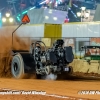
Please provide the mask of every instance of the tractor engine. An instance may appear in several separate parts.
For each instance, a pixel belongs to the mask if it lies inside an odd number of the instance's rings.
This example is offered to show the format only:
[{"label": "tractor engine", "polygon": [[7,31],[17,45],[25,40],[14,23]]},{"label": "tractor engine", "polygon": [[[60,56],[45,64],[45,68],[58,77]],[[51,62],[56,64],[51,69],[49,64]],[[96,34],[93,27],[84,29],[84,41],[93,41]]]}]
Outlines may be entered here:
[{"label": "tractor engine", "polygon": [[64,40],[56,40],[58,41],[54,41],[56,42],[54,43],[52,48],[48,49],[47,54],[47,60],[50,64],[51,65],[54,72],[58,72],[61,71],[64,65],[64,51],[63,47],[62,47],[64,42],[62,41]]},{"label": "tractor engine", "polygon": [[54,43],[52,48],[48,49],[46,57],[47,59],[48,65],[51,66],[52,71],[55,72],[59,73],[60,72],[65,71],[69,71],[68,64],[72,62],[74,58],[73,52],[72,51],[72,47],[63,47],[64,41],[61,39],[57,39],[59,40],[55,41],[55,43]]},{"label": "tractor engine", "polygon": [[37,74],[49,74],[45,71],[49,71],[46,69],[46,56],[44,51],[42,51],[40,46],[36,46],[34,49],[34,58],[36,65],[36,70]]},{"label": "tractor engine", "polygon": [[41,46],[39,45],[40,46],[35,46],[34,51],[33,49],[34,53],[34,58],[36,65],[36,70],[37,74],[49,74],[50,72],[54,73],[58,73],[64,71],[69,71],[69,69],[68,64],[72,62],[74,58],[72,50],[72,47],[65,47],[63,48],[64,41],[62,39],[58,39],[53,45],[51,49],[50,47],[48,50],[43,51],[41,50]]}]

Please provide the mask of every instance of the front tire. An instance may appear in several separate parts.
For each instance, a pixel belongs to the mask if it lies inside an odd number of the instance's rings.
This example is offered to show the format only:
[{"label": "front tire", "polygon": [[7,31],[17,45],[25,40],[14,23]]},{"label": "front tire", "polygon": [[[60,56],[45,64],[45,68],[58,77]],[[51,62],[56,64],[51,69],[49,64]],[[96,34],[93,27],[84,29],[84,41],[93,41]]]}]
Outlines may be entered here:
[{"label": "front tire", "polygon": [[18,53],[18,54],[15,55],[12,60],[11,67],[11,72],[14,78],[20,79],[24,78],[25,74],[24,73],[24,64],[22,56]]}]

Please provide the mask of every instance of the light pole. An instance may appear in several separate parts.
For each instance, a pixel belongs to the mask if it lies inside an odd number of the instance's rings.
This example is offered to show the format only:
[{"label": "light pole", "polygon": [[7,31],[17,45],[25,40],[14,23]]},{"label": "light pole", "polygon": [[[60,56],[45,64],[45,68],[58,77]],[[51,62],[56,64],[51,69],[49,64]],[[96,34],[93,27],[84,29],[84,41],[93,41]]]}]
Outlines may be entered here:
[{"label": "light pole", "polygon": [[85,19],[89,18],[90,14],[89,11],[86,10],[86,7],[81,7],[81,12],[77,12],[77,16],[81,18],[81,22],[83,22],[84,17]]}]

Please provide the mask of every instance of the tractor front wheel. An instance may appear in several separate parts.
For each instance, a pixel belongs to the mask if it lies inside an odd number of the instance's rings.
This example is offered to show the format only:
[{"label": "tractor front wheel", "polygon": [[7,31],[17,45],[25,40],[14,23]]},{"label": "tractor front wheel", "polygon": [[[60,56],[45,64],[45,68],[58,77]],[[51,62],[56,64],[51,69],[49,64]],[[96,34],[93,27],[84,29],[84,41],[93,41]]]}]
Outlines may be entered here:
[{"label": "tractor front wheel", "polygon": [[18,54],[15,55],[12,60],[11,65],[11,72],[14,78],[20,79],[24,78],[24,74],[25,76],[24,71],[24,64],[22,56],[18,53]]}]

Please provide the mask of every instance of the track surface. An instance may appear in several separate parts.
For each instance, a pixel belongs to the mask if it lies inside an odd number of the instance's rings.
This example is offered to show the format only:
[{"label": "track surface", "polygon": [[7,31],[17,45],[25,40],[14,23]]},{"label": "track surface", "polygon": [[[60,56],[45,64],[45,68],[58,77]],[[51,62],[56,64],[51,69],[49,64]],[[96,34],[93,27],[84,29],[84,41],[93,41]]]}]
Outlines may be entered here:
[{"label": "track surface", "polygon": [[[73,80],[75,81],[71,80],[57,81],[46,80],[42,80],[28,79],[19,79],[21,80],[17,79],[19,80],[15,79],[7,79],[1,78],[0,81],[0,88],[5,88],[15,90],[31,90],[44,91],[48,94],[54,94],[68,96],[79,97],[84,98],[95,99],[100,100],[100,94],[98,95],[80,95],[79,96],[78,91],[83,90],[99,90],[100,92],[100,80]],[[33,98],[31,97],[29,97],[31,98],[26,100],[29,100]],[[3,99],[5,99],[4,96]],[[11,98],[7,99],[10,100],[10,99]],[[1,99],[1,95],[0,97]],[[17,100],[17,98],[15,99]],[[19,100],[21,100],[20,98]],[[37,100],[39,100],[38,98]],[[74,100],[76,100],[75,98]],[[78,98],[77,100],[79,100]]]}]

